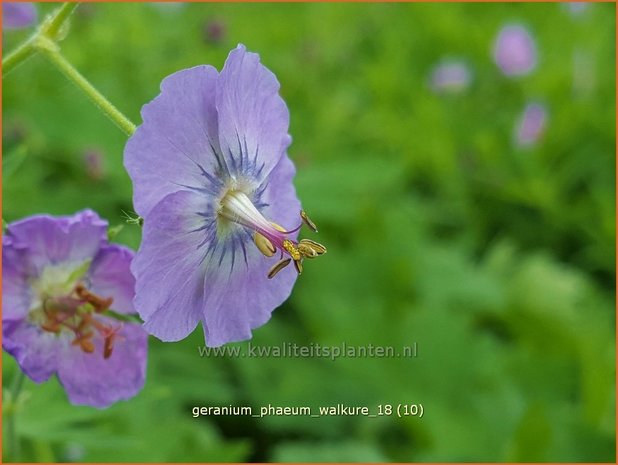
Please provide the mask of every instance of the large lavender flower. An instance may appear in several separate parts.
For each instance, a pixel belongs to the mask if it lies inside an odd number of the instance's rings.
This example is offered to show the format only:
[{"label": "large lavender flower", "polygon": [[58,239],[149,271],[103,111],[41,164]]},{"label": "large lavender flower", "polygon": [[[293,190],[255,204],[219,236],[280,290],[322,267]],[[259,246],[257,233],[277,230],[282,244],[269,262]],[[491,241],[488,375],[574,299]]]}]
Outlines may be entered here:
[{"label": "large lavender flower", "polygon": [[3,2],[2,9],[2,25],[4,29],[16,29],[28,27],[36,22],[37,15],[37,11],[33,3],[29,2]]},{"label": "large lavender flower", "polygon": [[[201,66],[176,72],[162,82],[160,95],[142,109],[143,123],[128,142],[125,151],[125,165],[134,183],[134,207],[144,219],[142,244],[132,265],[136,281],[135,305],[149,332],[167,342],[185,338],[202,320],[207,345],[214,346],[251,337],[251,330],[265,323],[273,310],[288,297],[305,258],[312,258],[325,252],[324,246],[306,239],[296,242],[300,207],[292,182],[296,169],[285,153],[292,139],[288,134],[289,115],[286,105],[278,93],[279,85],[273,73],[260,64],[259,56],[239,45],[229,56],[220,74],[212,66]],[[303,221],[315,230],[310,220],[301,212]],[[296,270],[285,268],[293,260]],[[271,257],[279,252],[279,261]]]},{"label": "large lavender flower", "polygon": [[2,297],[3,348],[16,359],[24,373],[37,383],[44,382],[55,372],[64,387],[71,402],[77,404],[105,407],[119,400],[127,399],[135,395],[144,385],[147,348],[147,335],[139,324],[118,321],[108,316],[110,307],[119,314],[133,314],[134,280],[130,272],[130,264],[133,254],[129,249],[106,243],[107,223],[91,211],[87,210],[70,217],[33,216],[9,225],[3,238]]}]

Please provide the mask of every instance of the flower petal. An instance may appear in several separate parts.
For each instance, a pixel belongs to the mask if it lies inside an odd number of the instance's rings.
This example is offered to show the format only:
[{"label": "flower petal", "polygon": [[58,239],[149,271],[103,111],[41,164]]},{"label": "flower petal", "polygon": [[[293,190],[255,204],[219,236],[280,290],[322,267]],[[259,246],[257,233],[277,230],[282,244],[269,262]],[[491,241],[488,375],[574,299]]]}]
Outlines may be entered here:
[{"label": "flower petal", "polygon": [[289,266],[278,273],[275,279],[267,279],[268,270],[277,262],[277,257],[266,258],[254,247],[247,247],[248,265],[241,264],[229,272],[229,255],[221,266],[212,260],[207,268],[204,284],[204,298],[203,317],[204,331],[207,347],[217,347],[226,343],[249,339],[252,335],[251,330],[261,326],[269,320],[272,312],[288,298],[297,276],[293,266]]},{"label": "flower petal", "polygon": [[133,251],[125,247],[117,245],[105,245],[99,252],[91,264],[88,275],[91,286],[91,291],[104,298],[113,297],[112,309],[117,312],[127,314],[131,314],[135,313],[133,302],[135,284],[135,280],[130,270],[130,265],[134,255]]},{"label": "flower petal", "polygon": [[26,267],[26,249],[15,247],[12,240],[9,236],[3,236],[2,261],[2,320],[19,319],[25,318],[30,308],[32,296],[30,286],[28,282],[29,273]]},{"label": "flower petal", "polygon": [[107,222],[103,220],[94,212],[90,210],[85,210],[69,217],[53,217],[46,215],[36,215],[11,224],[7,227],[6,235],[11,238],[14,247],[29,249],[26,255],[29,265],[34,266],[34,272],[39,274],[46,265],[64,262],[82,262],[95,256],[101,244],[107,241]]},{"label": "flower petal", "polygon": [[124,164],[134,183],[134,207],[141,216],[146,216],[153,207],[168,194],[193,188],[201,189],[206,184],[217,182],[216,174],[219,167],[217,151],[219,151],[215,94],[217,79],[217,72],[212,66],[199,66],[177,72],[164,79],[161,85],[161,93],[151,102],[142,108],[143,125],[139,126],[126,145],[124,153]]},{"label": "flower petal", "polygon": [[247,52],[242,44],[231,51],[219,76],[216,97],[216,106],[218,114],[219,142],[230,174],[248,174],[259,183],[265,178],[278,162],[291,140],[287,132],[289,124],[289,112],[279,93],[279,84],[274,74],[260,63],[259,55]]},{"label": "flower petal", "polygon": [[103,339],[99,338],[95,340],[95,351],[91,353],[86,353],[73,346],[66,346],[59,360],[58,377],[66,391],[71,403],[79,405],[87,405],[100,408],[104,408],[120,400],[126,400],[136,395],[142,388],[145,381],[147,349],[147,334],[138,324],[125,324],[117,335],[110,358],[103,358]]},{"label": "flower petal", "polygon": [[[289,230],[293,229],[299,225],[301,221],[300,214],[301,206],[299,201],[293,184],[293,180],[296,170],[294,165],[286,154],[279,161],[266,180],[267,184],[261,197],[261,201],[267,204],[262,211],[263,215],[268,218]],[[298,233],[291,236],[295,238]]]},{"label": "flower petal", "polygon": [[46,381],[56,370],[58,359],[58,353],[64,342],[54,334],[44,331],[30,324],[25,320],[3,320],[2,329],[3,338],[2,343],[3,349],[15,358],[23,372],[34,381],[38,383]]},{"label": "flower petal", "polygon": [[136,296],[133,304],[144,321],[146,330],[163,341],[174,341],[184,338],[194,330],[200,318],[203,301],[202,293],[203,283],[203,260],[208,244],[204,240],[209,232],[204,226],[205,217],[199,215],[208,209],[207,201],[204,197],[192,192],[182,191],[169,195],[154,207],[145,219],[141,246],[132,263],[131,269],[136,279]]}]

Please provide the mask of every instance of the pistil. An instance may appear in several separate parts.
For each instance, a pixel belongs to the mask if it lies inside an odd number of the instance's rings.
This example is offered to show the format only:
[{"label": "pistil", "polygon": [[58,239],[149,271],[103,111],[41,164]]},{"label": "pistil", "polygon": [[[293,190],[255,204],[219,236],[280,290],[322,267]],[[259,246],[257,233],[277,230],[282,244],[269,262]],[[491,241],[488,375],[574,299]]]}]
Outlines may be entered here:
[{"label": "pistil", "polygon": [[[298,242],[291,238],[291,235],[305,225],[313,232],[317,232],[317,227],[304,211],[300,211],[301,224],[292,230],[286,230],[279,225],[266,219],[253,204],[246,194],[237,190],[229,190],[222,199],[218,211],[220,217],[248,228],[254,231],[254,242],[259,251],[267,257],[272,257],[278,249],[281,253],[280,260],[268,271],[268,279],[272,278],[293,260],[297,273],[301,274],[303,269],[302,263],[305,258],[313,258],[326,253],[326,247],[314,241],[303,239]],[[283,258],[286,254],[291,258]]]}]

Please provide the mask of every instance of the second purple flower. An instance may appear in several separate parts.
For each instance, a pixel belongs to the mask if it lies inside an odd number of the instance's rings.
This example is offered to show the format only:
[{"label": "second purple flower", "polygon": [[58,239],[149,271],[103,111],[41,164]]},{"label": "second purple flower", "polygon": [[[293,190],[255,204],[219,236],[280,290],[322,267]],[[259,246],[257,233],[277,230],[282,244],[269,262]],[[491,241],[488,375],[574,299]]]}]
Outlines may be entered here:
[{"label": "second purple flower", "polygon": [[142,109],[143,122],[125,147],[125,165],[134,183],[134,208],[144,219],[142,243],[132,266],[136,281],[135,307],[145,322],[145,330],[165,341],[179,340],[187,336],[202,321],[207,345],[212,346],[250,338],[252,330],[268,321],[272,311],[288,297],[305,258],[313,258],[327,251],[322,245],[307,239],[297,240],[297,233],[303,223],[316,230],[315,226],[301,209],[292,181],[296,170],[285,152],[292,140],[288,133],[289,112],[279,93],[279,84],[274,74],[262,65],[258,56],[240,45],[230,53],[221,73],[211,66],[200,66],[180,71],[162,81],[160,95]]}]

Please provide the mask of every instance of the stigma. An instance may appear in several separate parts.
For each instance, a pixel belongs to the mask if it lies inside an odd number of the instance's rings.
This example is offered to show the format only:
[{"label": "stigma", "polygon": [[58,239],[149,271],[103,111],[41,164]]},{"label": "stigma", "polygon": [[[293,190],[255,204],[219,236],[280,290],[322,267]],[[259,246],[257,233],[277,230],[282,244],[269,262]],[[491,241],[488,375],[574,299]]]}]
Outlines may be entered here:
[{"label": "stigma", "polygon": [[288,231],[276,223],[266,219],[254,205],[246,194],[238,190],[230,190],[222,198],[217,212],[220,217],[245,227],[253,231],[254,244],[265,257],[272,257],[279,251],[280,255],[279,260],[270,269],[267,275],[270,279],[292,262],[298,274],[303,272],[303,259],[312,259],[326,253],[326,248],[317,242],[307,239],[295,240],[292,235],[306,225],[312,232],[317,232],[317,226],[313,223],[304,210],[300,210],[300,225]]}]

